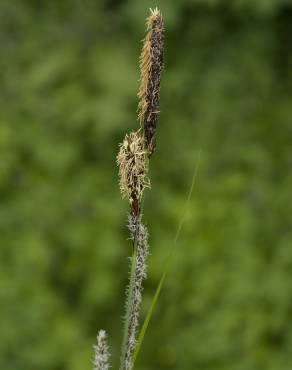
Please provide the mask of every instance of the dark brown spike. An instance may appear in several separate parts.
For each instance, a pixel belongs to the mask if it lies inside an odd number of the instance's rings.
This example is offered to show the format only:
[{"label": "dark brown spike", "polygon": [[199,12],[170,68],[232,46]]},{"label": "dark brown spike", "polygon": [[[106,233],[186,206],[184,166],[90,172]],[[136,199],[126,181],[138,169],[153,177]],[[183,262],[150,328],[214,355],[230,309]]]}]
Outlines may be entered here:
[{"label": "dark brown spike", "polygon": [[139,103],[138,107],[140,123],[144,130],[144,137],[149,156],[154,152],[156,144],[155,143],[155,137],[157,122],[157,116],[159,112],[160,96],[160,87],[161,75],[163,67],[164,30],[164,25],[162,17],[158,10],[153,10],[147,20],[147,30],[148,32],[144,41],[143,47],[140,59],[140,71],[141,75],[140,80],[140,86],[138,94],[139,99]]}]

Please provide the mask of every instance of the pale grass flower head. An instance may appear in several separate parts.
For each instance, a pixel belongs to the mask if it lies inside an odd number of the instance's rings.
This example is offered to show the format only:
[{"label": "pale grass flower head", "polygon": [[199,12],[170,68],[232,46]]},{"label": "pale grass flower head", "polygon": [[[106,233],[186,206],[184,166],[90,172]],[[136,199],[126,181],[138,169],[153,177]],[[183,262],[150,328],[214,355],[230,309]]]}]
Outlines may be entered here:
[{"label": "pale grass flower head", "polygon": [[123,141],[120,145],[120,149],[117,158],[117,163],[119,167],[119,176],[120,180],[119,183],[122,196],[128,198],[131,204],[135,199],[140,200],[145,188],[150,187],[150,182],[147,176],[147,168],[145,147],[144,143],[144,139],[139,130],[126,135]]},{"label": "pale grass flower head", "polygon": [[100,330],[98,333],[97,338],[97,343],[94,347],[95,354],[94,359],[94,370],[109,370],[110,367],[108,362],[110,355],[108,349],[106,332],[104,330]]}]

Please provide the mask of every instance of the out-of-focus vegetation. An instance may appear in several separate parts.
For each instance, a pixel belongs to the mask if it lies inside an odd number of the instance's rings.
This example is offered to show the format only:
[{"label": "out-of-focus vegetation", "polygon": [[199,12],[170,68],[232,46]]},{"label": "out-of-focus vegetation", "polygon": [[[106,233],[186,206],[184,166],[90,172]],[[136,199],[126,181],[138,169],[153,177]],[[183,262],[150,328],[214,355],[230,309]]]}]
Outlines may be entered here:
[{"label": "out-of-focus vegetation", "polygon": [[174,261],[137,364],[138,369],[287,370],[292,366],[292,64],[292,5],[290,0],[166,0],[162,1],[66,0],[6,0],[0,2],[0,257],[0,368],[7,370],[91,370],[92,347],[98,327],[106,329],[110,336],[113,365],[117,363],[121,337],[124,289],[128,273],[128,257],[131,252],[125,227],[127,202],[120,201],[115,160],[118,144],[129,129],[137,127],[136,115],[138,79],[138,61],[148,8],[159,6],[165,18],[166,28],[165,70],[163,77],[157,150],[151,163],[152,191],[147,193],[144,210],[151,236],[152,255],[150,259],[149,276],[144,293],[144,315],[160,277],[166,256],[181,214],[199,150],[202,150],[198,181]]}]

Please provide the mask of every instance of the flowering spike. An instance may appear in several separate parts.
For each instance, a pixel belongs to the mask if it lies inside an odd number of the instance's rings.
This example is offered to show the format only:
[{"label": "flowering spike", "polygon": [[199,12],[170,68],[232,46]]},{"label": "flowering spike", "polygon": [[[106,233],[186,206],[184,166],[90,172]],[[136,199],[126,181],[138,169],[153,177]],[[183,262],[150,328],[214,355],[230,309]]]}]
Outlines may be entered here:
[{"label": "flowering spike", "polygon": [[119,167],[120,187],[123,197],[128,197],[131,207],[133,216],[138,217],[140,212],[140,202],[144,189],[150,186],[150,182],[146,175],[147,175],[146,154],[144,147],[144,140],[139,130],[126,135],[124,140],[120,147],[120,149],[117,158],[117,163]]},{"label": "flowering spike", "polygon": [[149,236],[147,228],[141,222],[131,215],[129,217],[128,226],[130,233],[130,238],[136,243],[136,250],[135,259],[136,257],[134,274],[132,286],[132,299],[130,303],[130,307],[128,321],[128,332],[125,355],[124,370],[132,370],[132,356],[136,343],[136,335],[139,322],[140,308],[142,299],[143,281],[146,277],[147,269],[147,259],[149,252],[148,240]]},{"label": "flowering spike", "polygon": [[106,332],[104,330],[100,330],[98,333],[97,338],[97,345],[94,345],[95,354],[94,361],[94,370],[109,370],[109,366],[108,362],[110,355],[108,351],[107,338]]},{"label": "flowering spike", "polygon": [[140,123],[144,130],[145,141],[149,156],[155,151],[155,138],[157,119],[157,114],[159,113],[160,95],[160,87],[161,75],[163,67],[164,30],[164,25],[162,17],[158,9],[156,7],[154,10],[150,9],[151,13],[146,22],[147,28],[147,34],[144,40],[142,51],[140,58],[140,85],[138,95],[139,100],[138,107],[138,116]]}]

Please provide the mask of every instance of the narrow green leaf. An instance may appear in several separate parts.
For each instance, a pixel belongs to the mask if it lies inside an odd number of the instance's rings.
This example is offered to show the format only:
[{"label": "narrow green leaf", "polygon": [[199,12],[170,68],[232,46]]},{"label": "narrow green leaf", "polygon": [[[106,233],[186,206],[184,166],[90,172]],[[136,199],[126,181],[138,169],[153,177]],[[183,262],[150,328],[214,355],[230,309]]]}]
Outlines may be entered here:
[{"label": "narrow green leaf", "polygon": [[164,270],[161,277],[153,298],[150,306],[147,312],[146,317],[143,323],[143,325],[140,331],[135,350],[133,356],[132,361],[133,369],[139,353],[150,321],[153,315],[154,310],[161,292],[165,279],[170,268],[174,251],[184,223],[186,218],[189,204],[194,188],[197,176],[201,154],[201,149],[200,149],[193,176],[184,211],[183,216],[182,216],[178,225],[174,240],[174,242],[170,248],[169,255],[168,255]]}]

